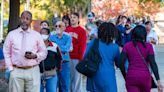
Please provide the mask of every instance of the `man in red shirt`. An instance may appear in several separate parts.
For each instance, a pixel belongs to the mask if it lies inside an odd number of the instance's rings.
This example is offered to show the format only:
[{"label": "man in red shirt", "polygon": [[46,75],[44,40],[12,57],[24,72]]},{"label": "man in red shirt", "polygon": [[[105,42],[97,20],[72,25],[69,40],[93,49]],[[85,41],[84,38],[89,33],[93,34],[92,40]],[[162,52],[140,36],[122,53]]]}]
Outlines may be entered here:
[{"label": "man in red shirt", "polygon": [[71,63],[71,69],[72,67],[71,72],[71,92],[83,92],[81,91],[82,89],[82,76],[75,68],[78,63],[82,60],[86,49],[86,45],[87,39],[86,32],[83,28],[79,26],[79,14],[77,13],[72,13],[70,18],[71,22],[71,26],[67,28],[66,32],[67,32],[72,36],[73,50],[74,51],[70,52],[70,57],[72,62]]}]

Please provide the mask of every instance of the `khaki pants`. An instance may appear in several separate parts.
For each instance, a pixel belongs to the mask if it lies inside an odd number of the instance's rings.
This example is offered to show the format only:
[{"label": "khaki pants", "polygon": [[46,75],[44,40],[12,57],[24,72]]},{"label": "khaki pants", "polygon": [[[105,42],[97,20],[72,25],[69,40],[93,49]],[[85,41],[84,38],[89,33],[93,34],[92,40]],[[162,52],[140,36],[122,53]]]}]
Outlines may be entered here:
[{"label": "khaki pants", "polygon": [[9,92],[40,92],[40,71],[38,66],[35,66],[35,67],[29,69],[25,69],[15,68],[14,68],[13,72],[12,70],[10,74],[9,85]]},{"label": "khaki pants", "polygon": [[82,74],[79,73],[76,69],[77,68],[75,68],[79,61],[80,60],[74,59],[71,61],[71,92],[83,92],[82,89],[82,84],[83,86],[82,81]]}]

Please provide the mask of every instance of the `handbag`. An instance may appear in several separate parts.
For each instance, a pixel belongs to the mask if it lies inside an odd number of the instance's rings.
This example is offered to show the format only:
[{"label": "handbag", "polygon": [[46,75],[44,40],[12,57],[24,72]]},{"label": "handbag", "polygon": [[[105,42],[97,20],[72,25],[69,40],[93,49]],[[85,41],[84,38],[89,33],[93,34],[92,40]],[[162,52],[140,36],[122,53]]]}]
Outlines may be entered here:
[{"label": "handbag", "polygon": [[42,76],[43,77],[46,79],[48,79],[48,78],[56,75],[57,74],[56,69],[56,68],[49,70],[45,70],[45,64],[46,63],[42,62],[41,63],[43,67],[43,71]]},{"label": "handbag", "polygon": [[91,47],[90,51],[88,51],[88,52],[84,57],[81,62],[76,65],[76,70],[80,73],[88,77],[93,77],[96,73],[99,67],[99,63],[100,63],[102,59],[100,55],[99,51],[98,47],[99,49],[99,40],[97,39],[95,39],[93,45]]},{"label": "handbag", "polygon": [[[141,52],[138,46],[136,46],[138,52],[142,58],[148,69],[151,75],[150,67],[151,66],[147,64],[145,59],[141,53]],[[152,75],[151,76],[152,83],[150,84],[152,84],[151,87],[152,88],[157,88],[157,85]]]}]

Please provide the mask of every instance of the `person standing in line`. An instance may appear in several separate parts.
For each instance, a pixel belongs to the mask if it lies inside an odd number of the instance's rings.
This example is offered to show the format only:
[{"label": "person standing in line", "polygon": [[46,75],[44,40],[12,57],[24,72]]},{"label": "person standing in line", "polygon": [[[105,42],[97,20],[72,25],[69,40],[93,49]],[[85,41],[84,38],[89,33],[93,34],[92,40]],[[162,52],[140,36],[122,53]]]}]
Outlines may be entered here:
[{"label": "person standing in line", "polygon": [[147,42],[151,43],[153,46],[154,52],[155,50],[155,45],[158,44],[158,37],[156,33],[152,28],[152,25],[150,21],[146,21],[148,22],[145,22],[145,25],[147,33]]},{"label": "person standing in line", "polygon": [[[119,66],[119,54],[120,56],[119,46],[115,43],[113,43],[113,41],[115,38],[115,31],[117,30],[114,24],[110,23],[107,23],[105,22],[101,24],[98,30],[99,48],[100,55],[102,59],[102,60],[99,65],[99,67],[95,75],[91,78],[87,77],[87,91],[92,92],[117,92],[117,88],[115,72],[115,68],[114,63],[117,66]],[[88,52],[93,44],[94,41],[92,40],[87,46],[86,54]]]},{"label": "person standing in line", "polygon": [[[149,92],[151,91],[152,81],[151,75],[149,70],[148,67],[148,63],[150,66],[150,70],[151,68],[153,72],[157,81],[158,85],[158,92],[163,92],[163,87],[161,83],[158,71],[158,67],[156,63],[154,53],[153,48],[151,44],[146,42],[146,34],[147,36],[146,28],[141,25],[135,27],[132,33],[132,41],[127,43],[123,48],[120,59],[121,65],[120,63],[120,68],[124,78],[125,78],[126,84],[126,88],[128,92]],[[125,64],[126,58],[128,58],[129,66],[127,73],[125,71],[124,62]]]},{"label": "person standing in line", "polygon": [[49,28],[49,22],[45,20],[43,21],[41,21],[40,25],[41,29],[44,28]]},{"label": "person standing in line", "polygon": [[[120,47],[121,50],[123,46],[122,36],[121,31],[117,30],[116,33],[116,42]],[[122,21],[122,16],[124,15],[119,15],[116,20],[115,26],[117,27],[117,26],[121,25]]]},{"label": "person standing in line", "polygon": [[94,23],[95,19],[95,14],[93,12],[89,12],[87,15],[87,24],[85,26],[87,31],[88,41],[89,41],[98,37],[98,28],[96,24]]},{"label": "person standing in line", "polygon": [[21,15],[21,23],[20,27],[14,30],[13,30],[8,34],[4,44],[3,49],[5,60],[6,65],[9,71],[10,71],[9,86],[9,92],[40,92],[40,72],[38,64],[47,57],[47,50],[42,38],[40,34],[30,28],[30,25],[32,21],[32,16],[31,12],[27,11],[24,11]]},{"label": "person standing in line", "polygon": [[69,53],[71,50],[72,39],[70,35],[67,33],[65,31],[66,28],[64,22],[60,21],[58,21],[55,26],[57,27],[55,27],[56,29],[56,33],[58,34],[52,35],[50,36],[50,40],[56,43],[59,47],[61,51],[63,61],[62,59],[62,70],[58,72],[60,73],[58,75],[59,81],[59,92],[70,92],[70,74],[71,70],[70,63],[70,58]]},{"label": "person standing in line", "polygon": [[[62,17],[62,20],[65,24],[65,28],[66,26],[65,31],[66,33],[67,28],[71,27],[71,21],[69,16],[67,15],[66,15]],[[70,51],[74,50],[73,49],[73,45],[71,41],[71,50]]]},{"label": "person standing in line", "polygon": [[127,17],[126,16],[122,16],[120,22],[120,24],[119,22],[117,26],[116,26],[118,30],[121,34],[122,38],[122,42],[121,43],[123,47],[127,42],[131,41],[131,35],[132,31],[131,33],[132,28],[127,29],[126,27],[127,21]]},{"label": "person standing in line", "polygon": [[66,15],[62,17],[62,20],[65,24],[66,29],[71,26],[71,22],[69,17],[70,16]]},{"label": "person standing in line", "polygon": [[53,28],[52,32],[51,30],[50,36],[53,35],[57,34],[56,33],[56,29],[55,26],[58,21],[59,21],[61,20],[57,17],[55,18],[53,18],[52,22],[53,26],[52,24]]},{"label": "person standing in line", "polygon": [[[50,34],[50,30],[48,28],[45,28],[41,29],[40,33],[43,39],[48,51],[48,54],[45,60],[43,60],[39,66],[40,66],[41,78],[41,91],[39,92],[44,92],[45,89],[46,91],[47,92],[57,92],[57,84],[58,80],[57,71],[59,71],[61,69],[61,65],[62,57],[60,51],[60,50],[57,44],[49,40]],[[44,62],[44,67],[43,65]]]},{"label": "person standing in line", "polygon": [[71,20],[71,27],[67,28],[66,32],[67,32],[72,36],[73,50],[74,51],[70,52],[71,64],[71,92],[82,92],[82,75],[75,69],[77,68],[75,68],[78,63],[82,60],[86,49],[86,45],[87,39],[86,32],[83,28],[79,26],[79,14],[77,13],[72,13],[70,18]]}]

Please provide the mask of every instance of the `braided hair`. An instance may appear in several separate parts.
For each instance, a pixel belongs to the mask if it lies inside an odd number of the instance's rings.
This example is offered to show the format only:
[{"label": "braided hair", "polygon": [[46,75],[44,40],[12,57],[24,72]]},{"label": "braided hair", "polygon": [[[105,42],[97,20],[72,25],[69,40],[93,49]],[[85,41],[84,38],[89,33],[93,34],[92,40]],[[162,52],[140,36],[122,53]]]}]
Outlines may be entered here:
[{"label": "braided hair", "polygon": [[98,29],[98,38],[103,42],[107,44],[108,44],[112,42],[114,41],[112,40],[114,40],[116,35],[115,34],[115,33],[117,30],[114,24],[105,22],[103,23],[102,23]]}]

